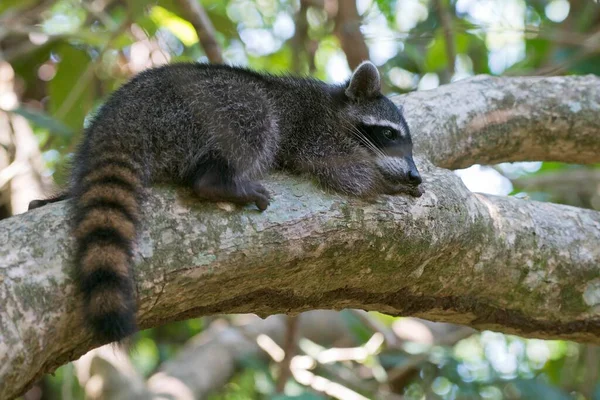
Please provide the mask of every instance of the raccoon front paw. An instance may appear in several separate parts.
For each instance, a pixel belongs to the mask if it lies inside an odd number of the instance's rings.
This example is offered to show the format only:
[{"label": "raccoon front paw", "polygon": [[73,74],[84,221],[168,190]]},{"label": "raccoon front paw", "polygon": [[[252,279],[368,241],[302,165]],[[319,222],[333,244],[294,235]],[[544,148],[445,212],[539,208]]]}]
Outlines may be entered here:
[{"label": "raccoon front paw", "polygon": [[416,185],[398,184],[385,184],[384,194],[392,195],[403,194],[407,194],[413,197],[420,197],[424,194],[424,190],[421,185],[415,186]]},{"label": "raccoon front paw", "polygon": [[220,185],[210,184],[200,181],[194,185],[194,192],[202,199],[214,202],[229,202],[241,205],[245,205],[254,203],[260,211],[266,210],[270,203],[270,195],[266,188],[260,184],[255,182],[245,181]]},{"label": "raccoon front paw", "polygon": [[34,200],[30,202],[28,206],[28,210],[31,210],[44,206],[47,202],[43,200]]},{"label": "raccoon front paw", "polygon": [[47,204],[53,203],[64,200],[67,198],[67,194],[62,194],[51,198],[45,199],[32,200],[29,204],[28,207],[28,211],[31,210],[44,206]]},{"label": "raccoon front paw", "polygon": [[254,202],[257,207],[262,211],[266,210],[270,203],[271,196],[267,189],[262,185],[258,183],[254,182],[246,182],[237,185],[239,193],[241,194],[240,198],[247,199],[246,203],[250,203]]}]

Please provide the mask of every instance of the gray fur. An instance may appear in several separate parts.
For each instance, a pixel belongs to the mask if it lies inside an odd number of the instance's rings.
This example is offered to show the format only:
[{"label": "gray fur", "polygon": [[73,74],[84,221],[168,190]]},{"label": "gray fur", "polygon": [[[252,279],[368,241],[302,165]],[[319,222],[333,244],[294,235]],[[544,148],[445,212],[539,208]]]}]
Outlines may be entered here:
[{"label": "gray fur", "polygon": [[[277,167],[296,173],[309,173],[326,187],[347,194],[369,197],[394,190],[381,172],[382,164],[377,162],[377,155],[360,143],[352,133],[365,117],[387,121],[407,127],[398,107],[379,93],[379,76],[375,67],[367,62],[360,65],[347,85],[329,85],[313,79],[259,74],[242,68],[199,64],[175,64],[145,71],[115,92],[100,110],[88,130],[74,164],[74,186],[90,167],[88,161],[110,152],[126,154],[140,166],[145,184],[157,182],[191,183],[202,160],[215,155],[226,162],[234,174],[234,179],[245,182],[258,179],[270,170]],[[396,169],[386,172],[402,180],[408,171]],[[412,157],[410,144],[402,156]]]},{"label": "gray fur", "polygon": [[372,98],[377,97],[381,89],[380,77],[377,68],[371,63],[367,61],[363,61],[356,69],[353,73],[351,80],[345,91],[346,95],[351,99]]}]

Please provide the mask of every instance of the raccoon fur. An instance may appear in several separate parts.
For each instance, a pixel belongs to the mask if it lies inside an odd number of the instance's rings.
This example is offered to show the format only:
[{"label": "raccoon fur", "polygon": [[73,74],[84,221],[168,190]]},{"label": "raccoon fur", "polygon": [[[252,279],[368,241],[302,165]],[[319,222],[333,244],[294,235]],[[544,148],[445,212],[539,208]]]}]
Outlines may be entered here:
[{"label": "raccoon fur", "polygon": [[84,297],[87,321],[97,339],[106,342],[120,341],[136,331],[136,302],[132,275],[133,247],[137,236],[145,188],[154,183],[164,182],[190,186],[200,199],[254,205],[264,211],[270,203],[269,193],[257,180],[269,171],[276,168],[313,177],[324,187],[344,194],[366,198],[403,192],[419,196],[421,179],[412,157],[412,144],[409,129],[400,109],[380,92],[380,75],[373,63],[364,62],[354,71],[347,84],[331,85],[311,78],[270,75],[232,66],[191,63],[174,64],[144,71],[113,93],[93,118],[74,157],[70,185],[65,193],[54,198],[31,202],[30,209],[69,197],[72,206],[73,234],[77,241],[74,260],[78,286]]}]

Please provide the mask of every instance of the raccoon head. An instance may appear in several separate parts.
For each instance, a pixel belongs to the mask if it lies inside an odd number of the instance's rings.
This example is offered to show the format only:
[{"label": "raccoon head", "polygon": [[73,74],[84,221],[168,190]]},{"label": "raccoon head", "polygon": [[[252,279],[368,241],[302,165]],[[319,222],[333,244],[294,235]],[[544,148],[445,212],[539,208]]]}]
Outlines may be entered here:
[{"label": "raccoon head", "polygon": [[408,125],[402,114],[402,110],[389,99],[381,93],[380,77],[377,69],[371,62],[363,62],[356,69],[345,87],[346,105],[344,111],[344,119],[353,125],[351,130],[355,139],[374,157],[374,161],[385,181],[386,192],[391,193],[406,191],[412,194],[420,195],[418,191],[407,189],[407,187],[414,189],[423,181],[413,160],[412,149],[412,141]]}]

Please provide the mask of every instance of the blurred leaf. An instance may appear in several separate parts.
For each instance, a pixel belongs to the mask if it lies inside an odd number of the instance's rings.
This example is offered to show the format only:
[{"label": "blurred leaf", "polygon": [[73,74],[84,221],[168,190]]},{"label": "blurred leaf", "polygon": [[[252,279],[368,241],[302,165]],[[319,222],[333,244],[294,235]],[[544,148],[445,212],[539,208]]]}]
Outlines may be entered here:
[{"label": "blurred leaf", "polygon": [[[441,28],[436,32],[434,41],[427,53],[425,60],[425,67],[428,72],[435,72],[447,67],[448,60],[446,52],[446,39]],[[470,39],[470,34],[458,32],[451,38],[454,40],[456,52],[457,54],[466,53],[469,47]]]},{"label": "blurred leaf", "polygon": [[505,392],[518,394],[518,397],[507,396],[508,398],[529,399],[560,400],[569,400],[573,398],[571,396],[559,389],[551,386],[538,379],[524,380],[520,379],[516,379],[505,386]]},{"label": "blurred leaf", "polygon": [[365,326],[363,322],[350,311],[348,310],[342,310],[341,312],[342,318],[349,328],[351,332],[357,339],[361,343],[365,343],[372,337],[373,333],[369,328]]},{"label": "blurred leaf", "polygon": [[[86,115],[92,108],[96,92],[94,84],[94,74],[85,74],[91,61],[87,53],[82,50],[66,44],[62,44],[56,51],[61,60],[57,65],[57,72],[53,79],[49,82],[48,91],[50,96],[49,103],[49,108],[50,112],[53,116],[62,120],[67,126],[75,131],[80,131],[83,126],[83,122]],[[72,93],[75,89],[78,93]]]},{"label": "blurred leaf", "polygon": [[147,14],[150,8],[156,4],[156,0],[136,0],[132,1],[127,1],[128,10],[132,19],[136,20],[141,17]]},{"label": "blurred leaf", "polygon": [[[227,8],[228,2],[219,0],[205,0],[200,2],[204,5],[204,9],[213,25],[218,33],[236,37],[238,36],[237,25],[227,16]],[[178,3],[173,0],[158,0],[157,5],[179,16],[185,20],[187,20]]]},{"label": "blurred leaf", "polygon": [[143,376],[147,376],[155,369],[159,362],[159,352],[155,341],[149,338],[142,338],[135,343],[135,351],[131,353],[131,360],[137,370],[141,372]]},{"label": "blurred leaf", "polygon": [[245,369],[234,376],[232,380],[225,385],[218,393],[213,393],[208,396],[207,400],[249,400],[261,398],[261,394],[257,390],[256,385],[255,372],[251,369]]},{"label": "blurred leaf", "polygon": [[[396,368],[401,368],[409,365],[413,362],[415,355],[405,353],[405,352],[397,350],[387,350],[379,355],[379,360],[382,366],[387,369]],[[426,363],[429,361],[425,358],[421,363]]]},{"label": "blurred leaf", "polygon": [[556,385],[560,384],[562,378],[564,374],[563,368],[565,367],[565,362],[567,359],[567,357],[565,357],[555,360],[549,360],[544,367],[543,370],[545,374],[548,378],[550,382]]},{"label": "blurred leaf", "polygon": [[547,4],[547,0],[530,0],[528,6],[529,7],[534,11],[541,16],[545,16],[545,8]]},{"label": "blurred leaf", "polygon": [[57,51],[55,50],[66,43],[62,40],[57,40],[55,41],[50,41],[40,46],[35,48],[31,51],[24,54],[11,62],[16,74],[20,76],[25,83],[27,91],[36,91],[40,89],[44,86],[37,76],[38,68],[49,59],[51,53]]},{"label": "blurred leaf", "polygon": [[254,69],[276,73],[288,72],[291,68],[291,48],[288,46],[284,46],[279,50],[269,55],[260,57],[248,56],[249,66]]},{"label": "blurred leaf", "polygon": [[555,171],[557,171],[563,169],[572,167],[571,165],[559,162],[543,162],[541,167],[536,173],[536,174],[540,174],[544,172]]},{"label": "blurred leaf", "polygon": [[149,15],[154,22],[159,26],[163,26],[169,29],[181,42],[187,46],[190,46],[198,42],[198,36],[192,24],[186,20],[181,18],[175,14],[160,6],[153,6]]},{"label": "blurred leaf", "polygon": [[522,71],[530,71],[536,69],[545,61],[552,46],[551,42],[547,39],[535,38],[525,40],[525,58],[509,67],[506,71],[506,73],[514,73]]},{"label": "blurred leaf", "polygon": [[291,396],[286,395],[282,394],[275,395],[270,397],[271,400],[321,400],[328,399],[328,397],[316,393],[306,392],[299,395]]},{"label": "blurred leaf", "polygon": [[567,69],[571,73],[584,75],[587,74],[591,74],[600,75],[600,55],[591,55],[576,63]]},{"label": "blurred leaf", "polygon": [[410,45],[412,44],[407,44],[403,53],[400,54],[395,58],[399,64],[398,66],[407,70],[414,73],[422,73],[426,72],[424,65],[425,61],[425,56],[421,50],[420,46]]},{"label": "blurred leaf", "polygon": [[50,116],[44,112],[26,107],[21,106],[11,111],[14,113],[22,116],[26,118],[35,124],[46,129],[55,134],[66,137],[71,137],[73,134],[73,130],[58,120]]},{"label": "blurred leaf", "polygon": [[96,32],[85,28],[83,28],[70,35],[73,39],[78,39],[88,45],[100,48],[104,48],[111,40],[111,49],[121,49],[126,46],[131,45],[134,41],[130,35],[126,33],[119,35],[116,39],[112,39],[113,32],[109,31],[103,32]]},{"label": "blurred leaf", "polygon": [[39,0],[3,0],[0,3],[0,14],[10,9],[13,9],[10,11],[17,11],[20,9],[27,8],[37,3]]},{"label": "blurred leaf", "polygon": [[376,0],[376,2],[379,8],[382,13],[391,24],[395,21],[397,0]]},{"label": "blurred leaf", "polygon": [[145,16],[136,19],[136,24],[141,27],[146,34],[150,37],[155,35],[159,27],[151,17],[147,15],[143,15]]},{"label": "blurred leaf", "polygon": [[596,385],[596,386],[592,395],[592,400],[600,400],[600,385]]}]

